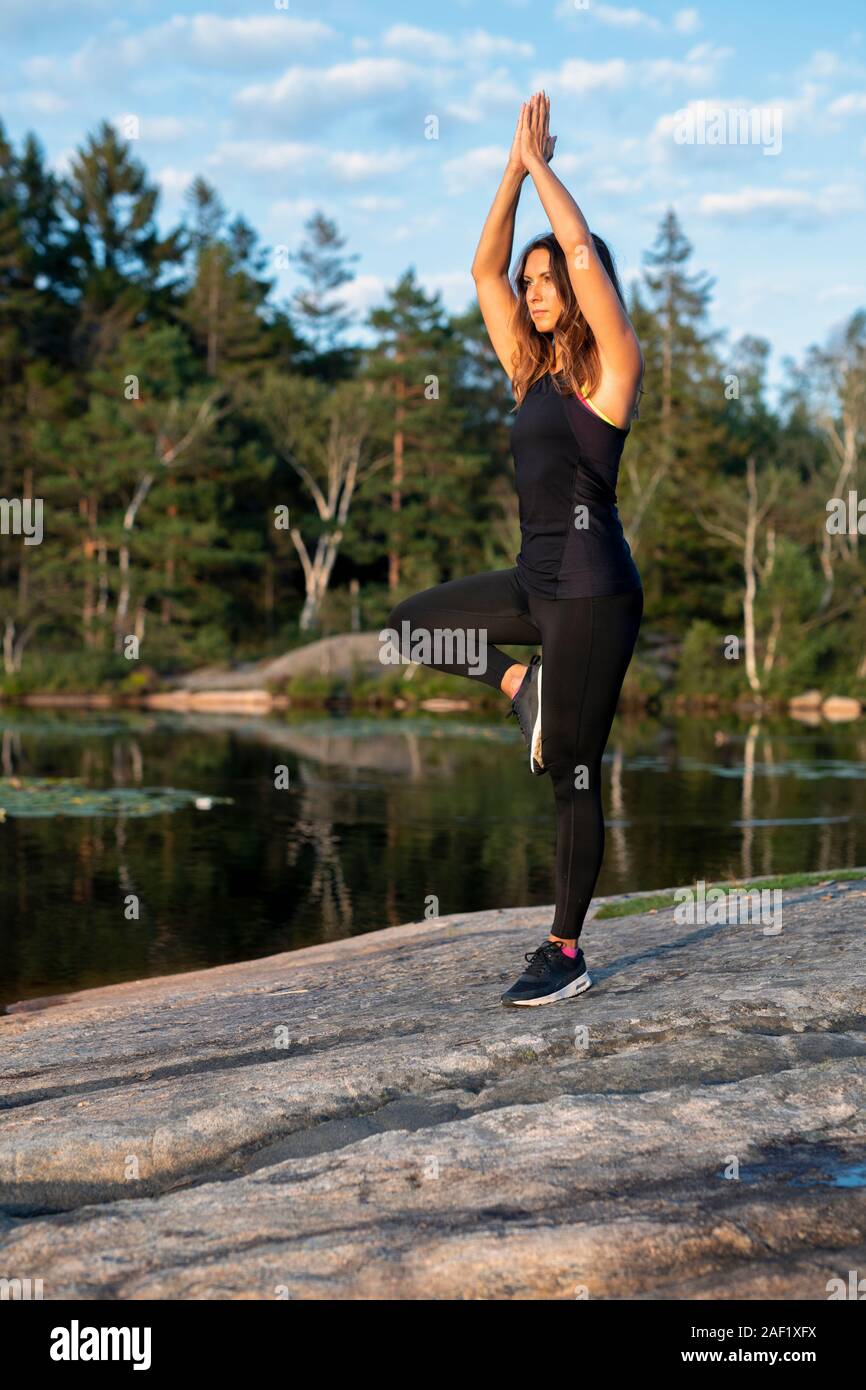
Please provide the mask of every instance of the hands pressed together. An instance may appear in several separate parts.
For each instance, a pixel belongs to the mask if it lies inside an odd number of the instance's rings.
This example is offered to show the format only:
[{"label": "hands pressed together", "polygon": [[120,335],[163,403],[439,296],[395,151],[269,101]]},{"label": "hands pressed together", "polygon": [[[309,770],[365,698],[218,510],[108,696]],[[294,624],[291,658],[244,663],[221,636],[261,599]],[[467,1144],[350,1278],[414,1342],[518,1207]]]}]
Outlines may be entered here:
[{"label": "hands pressed together", "polygon": [[529,173],[534,162],[542,161],[547,165],[552,159],[557,137],[549,134],[550,100],[544,92],[538,92],[522,105],[508,161],[509,169],[523,173]]}]

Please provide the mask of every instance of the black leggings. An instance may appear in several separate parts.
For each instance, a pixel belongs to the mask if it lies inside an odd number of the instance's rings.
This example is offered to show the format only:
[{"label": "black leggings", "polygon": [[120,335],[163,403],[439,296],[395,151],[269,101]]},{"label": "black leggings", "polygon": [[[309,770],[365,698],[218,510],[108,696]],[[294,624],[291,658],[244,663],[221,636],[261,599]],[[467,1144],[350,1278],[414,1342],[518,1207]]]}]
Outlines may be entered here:
[{"label": "black leggings", "polygon": [[[634,649],[643,613],[643,589],[609,596],[547,599],[525,591],[514,568],[461,578],[424,590],[396,605],[388,622],[402,636],[401,651],[426,666],[480,680],[497,690],[514,659],[492,644],[542,645],[542,757],[553,786],[556,813],[555,912],[551,933],[564,938],[578,938],[601,867],[604,849],[604,823],[601,792],[601,764],[623,681]],[[404,639],[408,631],[415,649]]]}]

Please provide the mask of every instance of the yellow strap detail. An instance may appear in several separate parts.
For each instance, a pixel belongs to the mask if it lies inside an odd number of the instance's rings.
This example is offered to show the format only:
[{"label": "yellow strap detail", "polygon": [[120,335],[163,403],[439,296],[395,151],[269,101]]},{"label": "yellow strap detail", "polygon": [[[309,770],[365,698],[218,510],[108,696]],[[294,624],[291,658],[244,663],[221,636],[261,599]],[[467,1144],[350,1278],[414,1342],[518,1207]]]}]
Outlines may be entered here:
[{"label": "yellow strap detail", "polygon": [[614,422],[580,391],[576,392],[582,401],[596,414],[616,429],[621,429]]}]

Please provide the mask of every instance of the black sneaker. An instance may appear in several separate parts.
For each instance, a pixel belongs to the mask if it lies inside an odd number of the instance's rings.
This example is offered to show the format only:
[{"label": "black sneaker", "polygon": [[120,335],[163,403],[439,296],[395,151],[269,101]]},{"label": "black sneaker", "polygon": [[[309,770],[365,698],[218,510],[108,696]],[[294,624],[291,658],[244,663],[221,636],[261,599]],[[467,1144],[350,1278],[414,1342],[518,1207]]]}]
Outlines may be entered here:
[{"label": "black sneaker", "polygon": [[533,774],[540,775],[547,771],[542,762],[541,697],[542,659],[537,653],[531,659],[525,675],[511,704],[511,713],[517,718],[525,742],[529,750],[530,768]]},{"label": "black sneaker", "polygon": [[592,982],[586,970],[586,965],[582,950],[578,948],[576,957],[572,958],[564,955],[558,942],[546,941],[533,952],[525,953],[527,968],[517,981],[500,997],[503,1003],[510,1006],[533,1006],[570,998],[588,989]]}]

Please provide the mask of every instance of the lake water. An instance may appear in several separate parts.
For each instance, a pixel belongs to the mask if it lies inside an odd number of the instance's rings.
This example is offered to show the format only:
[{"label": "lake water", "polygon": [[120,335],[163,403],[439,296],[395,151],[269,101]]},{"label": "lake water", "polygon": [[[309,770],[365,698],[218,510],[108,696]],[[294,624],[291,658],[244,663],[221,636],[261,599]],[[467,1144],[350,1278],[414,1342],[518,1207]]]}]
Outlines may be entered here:
[{"label": "lake water", "polygon": [[[423,719],[253,718],[243,716],[32,712],[7,707],[2,718],[0,805],[8,810],[0,829],[0,1004],[56,992],[252,958],[423,918],[433,907],[443,914],[552,902],[553,800],[549,779],[530,776],[515,721],[484,722],[433,715]],[[813,729],[789,720],[749,725],[721,718],[662,720],[617,717],[605,760],[606,858],[597,890],[600,895],[760,874],[853,867],[866,864],[866,728],[863,723]],[[52,810],[50,786],[30,790],[34,778],[81,778],[73,815],[18,815],[15,810]]]}]

